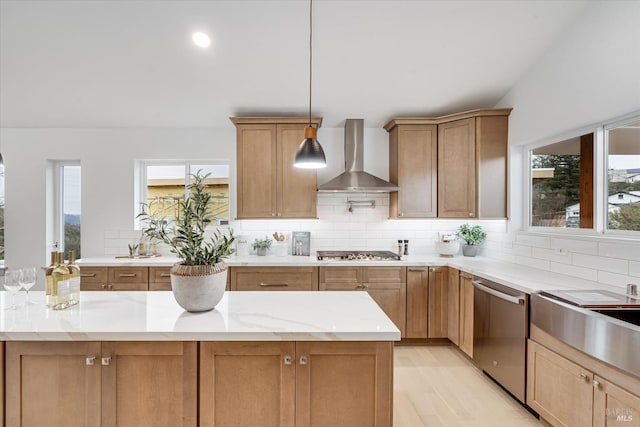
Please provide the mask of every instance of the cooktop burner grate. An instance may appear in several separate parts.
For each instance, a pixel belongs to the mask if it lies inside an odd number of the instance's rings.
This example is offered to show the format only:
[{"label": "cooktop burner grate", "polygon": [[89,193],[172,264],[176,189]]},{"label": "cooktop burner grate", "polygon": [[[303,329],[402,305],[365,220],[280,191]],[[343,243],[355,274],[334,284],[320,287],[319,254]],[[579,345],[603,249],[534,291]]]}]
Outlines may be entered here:
[{"label": "cooktop burner grate", "polygon": [[395,253],[390,251],[317,251],[317,259],[320,260],[351,261],[396,261],[401,259],[401,257]]}]

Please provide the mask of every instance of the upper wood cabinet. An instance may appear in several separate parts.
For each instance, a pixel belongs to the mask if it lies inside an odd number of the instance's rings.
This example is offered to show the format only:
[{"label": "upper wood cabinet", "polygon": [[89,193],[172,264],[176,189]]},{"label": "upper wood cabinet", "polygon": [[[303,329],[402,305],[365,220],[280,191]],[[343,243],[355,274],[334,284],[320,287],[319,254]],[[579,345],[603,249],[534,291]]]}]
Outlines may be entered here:
[{"label": "upper wood cabinet", "polygon": [[507,179],[508,119],[511,109],[483,109],[433,118],[419,117],[394,118],[383,127],[390,133],[390,180],[400,186],[400,191],[390,194],[390,218],[420,218],[429,217],[450,218],[507,218]]},{"label": "upper wood cabinet", "polygon": [[390,131],[389,157],[390,161],[390,182],[400,186],[400,191],[390,193],[390,218],[406,217],[413,218],[432,218],[437,216],[437,138],[438,130],[436,125],[399,125]]},{"label": "upper wood cabinet", "polygon": [[[296,151],[304,138],[304,129],[308,124],[308,118],[298,117],[231,117],[237,129],[237,219],[293,218],[317,218],[317,182],[315,170],[299,169],[293,166]],[[311,122],[319,128],[321,122],[321,118],[313,118]]]}]

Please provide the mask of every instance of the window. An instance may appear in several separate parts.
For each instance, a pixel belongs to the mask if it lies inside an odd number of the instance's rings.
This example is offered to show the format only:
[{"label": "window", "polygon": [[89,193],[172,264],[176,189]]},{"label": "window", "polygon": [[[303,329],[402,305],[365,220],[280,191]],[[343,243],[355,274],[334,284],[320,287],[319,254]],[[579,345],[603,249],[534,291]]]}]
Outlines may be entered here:
[{"label": "window", "polygon": [[624,231],[640,231],[640,120],[635,119],[629,122],[620,123],[605,127],[605,136],[607,140],[607,178],[606,225],[609,230]]},{"label": "window", "polygon": [[54,189],[55,197],[54,226],[55,240],[54,247],[66,254],[70,250],[74,250],[77,258],[81,258],[81,167],[79,162],[62,162],[56,161],[54,164]]},{"label": "window", "polygon": [[209,174],[207,181],[207,190],[212,196],[212,208],[210,214],[216,225],[227,225],[229,220],[229,163],[196,161],[168,162],[161,162],[143,161],[141,165],[142,186],[141,191],[141,201],[146,204],[149,214],[155,217],[163,218],[170,223],[179,215],[179,204],[186,196],[186,186],[190,181],[191,175],[196,173]]},{"label": "window", "polygon": [[530,226],[537,227],[593,228],[593,133],[580,136],[531,150],[531,216]]}]

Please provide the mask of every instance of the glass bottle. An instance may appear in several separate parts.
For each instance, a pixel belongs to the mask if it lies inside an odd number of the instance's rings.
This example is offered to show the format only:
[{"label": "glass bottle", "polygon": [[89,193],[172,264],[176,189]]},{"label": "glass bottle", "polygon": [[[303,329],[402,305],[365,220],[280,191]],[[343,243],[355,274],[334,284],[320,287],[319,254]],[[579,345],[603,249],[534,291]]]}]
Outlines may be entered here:
[{"label": "glass bottle", "polygon": [[70,273],[70,298],[69,302],[71,306],[79,303],[80,293],[80,267],[76,264],[75,257],[75,250],[69,250],[69,259],[67,267]]},{"label": "glass bottle", "polygon": [[45,272],[45,289],[46,307],[53,307],[55,297],[57,297],[57,289],[54,289],[54,282],[52,274],[56,266],[57,258],[57,254],[56,250],[51,252],[50,264],[47,268]]},{"label": "glass bottle", "polygon": [[70,273],[68,267],[64,264],[63,252],[57,252],[56,266],[52,273],[53,281],[53,287],[56,294],[54,298],[52,309],[56,310],[61,310],[69,307],[70,291]]}]

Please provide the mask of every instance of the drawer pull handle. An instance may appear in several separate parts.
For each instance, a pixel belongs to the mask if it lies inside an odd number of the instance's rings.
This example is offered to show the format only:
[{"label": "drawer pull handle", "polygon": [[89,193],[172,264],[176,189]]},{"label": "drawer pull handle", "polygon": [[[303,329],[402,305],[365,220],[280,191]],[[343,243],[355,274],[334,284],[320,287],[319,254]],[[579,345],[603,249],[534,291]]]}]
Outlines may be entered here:
[{"label": "drawer pull handle", "polygon": [[101,359],[101,363],[103,366],[107,366],[110,365],[111,358],[109,357],[102,357]]},{"label": "drawer pull handle", "polygon": [[121,273],[120,272],[119,277],[136,277],[136,274],[134,273]]},{"label": "drawer pull handle", "polygon": [[96,277],[96,273],[81,273],[80,276],[83,277]]},{"label": "drawer pull handle", "polygon": [[88,356],[85,361],[87,366],[93,366],[95,362],[96,357],[94,356]]},{"label": "drawer pull handle", "polygon": [[292,357],[288,355],[284,357],[284,364],[287,365],[291,365],[293,361]]},{"label": "drawer pull handle", "polygon": [[413,272],[422,272],[426,271],[426,268],[409,268],[408,271]]},{"label": "drawer pull handle", "polygon": [[161,272],[160,277],[169,277],[172,275],[169,273],[162,273]]},{"label": "drawer pull handle", "polygon": [[300,365],[306,365],[308,364],[308,360],[307,356],[300,356],[300,357],[299,361]]},{"label": "drawer pull handle", "polygon": [[262,287],[286,287],[290,286],[286,283],[280,284],[267,283],[261,282],[260,285]]}]

